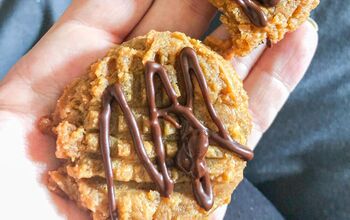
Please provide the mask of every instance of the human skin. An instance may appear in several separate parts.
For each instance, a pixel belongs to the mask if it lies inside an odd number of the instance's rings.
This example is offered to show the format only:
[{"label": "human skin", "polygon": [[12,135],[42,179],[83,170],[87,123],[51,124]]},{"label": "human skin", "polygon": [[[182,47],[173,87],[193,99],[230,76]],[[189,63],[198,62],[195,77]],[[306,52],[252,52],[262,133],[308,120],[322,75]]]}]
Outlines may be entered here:
[{"label": "human skin", "polygon": [[[0,205],[7,208],[2,210],[2,216],[8,216],[35,219],[88,219],[90,215],[80,209],[70,201],[48,191],[46,187],[46,173],[59,165],[54,155],[55,147],[54,139],[41,133],[37,127],[37,122],[40,117],[53,111],[56,102],[66,85],[77,77],[85,73],[89,65],[104,55],[110,47],[133,37],[145,34],[152,29],[160,31],[179,31],[195,38],[201,37],[206,30],[216,11],[207,1],[197,0],[164,0],[160,1],[144,0],[75,0],[60,19],[45,35],[9,72],[0,85],[0,140],[2,147],[0,159],[0,171],[7,179],[0,184]],[[253,119],[253,130],[248,142],[249,147],[254,148],[263,134],[271,124],[291,92],[302,78],[310,63],[316,49],[318,39],[316,29],[307,22],[295,32],[289,34],[281,42],[268,49],[263,46],[259,47],[249,56],[232,60],[232,64],[244,81],[244,86],[250,98],[249,104]],[[215,212],[211,219],[222,219],[227,208],[223,207]],[[220,27],[213,34],[219,37],[225,35],[224,28]]]}]

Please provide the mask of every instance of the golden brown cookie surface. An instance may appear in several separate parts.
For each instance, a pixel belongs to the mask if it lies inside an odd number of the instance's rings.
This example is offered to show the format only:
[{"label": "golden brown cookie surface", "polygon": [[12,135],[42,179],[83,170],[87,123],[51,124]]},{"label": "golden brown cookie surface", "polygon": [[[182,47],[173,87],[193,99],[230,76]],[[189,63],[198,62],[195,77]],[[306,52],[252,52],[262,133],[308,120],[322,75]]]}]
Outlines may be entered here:
[{"label": "golden brown cookie surface", "polygon": [[[267,40],[271,43],[276,43],[283,38],[286,33],[297,29],[309,16],[311,11],[319,5],[319,0],[262,0],[208,0],[223,13],[220,19],[227,29],[231,36],[230,39],[220,39],[213,37],[208,37],[205,41],[205,43],[228,59],[234,56],[245,56],[260,44]],[[248,11],[243,10],[248,6]],[[265,26],[263,20],[267,20]],[[264,19],[260,17],[266,17]]]},{"label": "golden brown cookie surface", "polygon": [[[154,163],[156,156],[151,131],[146,93],[145,76],[145,64],[150,61],[155,61],[164,67],[179,100],[183,100],[184,83],[179,76],[181,72],[177,57],[184,47],[193,48],[197,55],[199,63],[209,89],[209,95],[215,110],[231,137],[240,143],[245,145],[251,126],[247,96],[238,77],[230,64],[221,57],[196,40],[191,39],[180,33],[158,32],[151,32],[145,36],[139,37],[115,47],[103,59],[92,65],[88,74],[68,86],[59,101],[53,116],[56,125],[54,129],[57,135],[56,157],[67,161],[58,170],[50,172],[50,189],[62,191],[81,206],[91,211],[94,219],[107,219],[109,214],[107,190],[104,167],[99,144],[99,116],[102,108],[101,99],[106,88],[115,83],[120,83],[124,95],[134,115],[143,140],[144,148],[150,160]],[[200,207],[194,198],[191,187],[191,179],[174,165],[174,159],[179,148],[179,131],[169,122],[161,120],[162,135],[166,153],[166,159],[170,176],[175,184],[174,191],[169,198],[162,197],[151,180],[136,152],[125,117],[118,105],[114,103],[111,114],[110,136],[109,136],[116,202],[119,219],[204,219],[219,206],[227,204],[234,189],[242,179],[245,162],[236,155],[217,146],[210,146],[205,156],[214,195],[214,207],[207,211]],[[194,83],[193,113],[207,127],[217,131],[205,106],[198,84]],[[167,106],[169,101],[160,83],[155,80],[157,106]]]}]

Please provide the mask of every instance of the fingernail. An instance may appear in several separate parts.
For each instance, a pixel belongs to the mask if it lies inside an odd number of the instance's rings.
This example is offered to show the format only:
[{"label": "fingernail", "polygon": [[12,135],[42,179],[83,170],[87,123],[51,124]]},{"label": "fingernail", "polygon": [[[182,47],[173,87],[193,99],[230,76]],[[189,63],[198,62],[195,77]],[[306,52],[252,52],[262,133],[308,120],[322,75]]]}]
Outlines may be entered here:
[{"label": "fingernail", "polygon": [[319,29],[318,25],[315,20],[310,17],[306,20],[314,27],[314,28],[317,32]]}]

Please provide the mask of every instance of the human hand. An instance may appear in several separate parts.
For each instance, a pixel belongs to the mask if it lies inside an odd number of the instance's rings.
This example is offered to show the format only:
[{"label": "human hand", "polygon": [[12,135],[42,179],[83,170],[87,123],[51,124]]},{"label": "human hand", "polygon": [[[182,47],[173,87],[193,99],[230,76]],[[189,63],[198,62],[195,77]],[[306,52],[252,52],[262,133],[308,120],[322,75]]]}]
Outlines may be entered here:
[{"label": "human hand", "polygon": [[[3,216],[21,217],[37,219],[59,219],[61,214],[69,219],[85,219],[89,218],[88,214],[78,208],[70,201],[48,192],[45,185],[46,171],[54,169],[58,162],[54,155],[54,139],[41,134],[37,127],[38,118],[52,111],[58,98],[66,85],[73,79],[86,72],[87,67],[93,62],[104,55],[110,47],[132,37],[145,34],[151,29],[177,31],[181,31],[192,37],[199,38],[206,30],[216,10],[207,1],[195,0],[187,0],[175,1],[168,0],[156,1],[152,4],[152,0],[131,0],[127,1],[119,0],[75,0],[61,18],[30,52],[23,57],[10,71],[0,85],[0,139],[5,149],[0,160],[0,171],[7,181],[2,181],[0,190],[1,196],[0,203],[7,203],[1,206],[7,208],[1,212]],[[250,107],[253,117],[254,126],[252,134],[249,139],[248,146],[254,147],[271,123],[291,92],[304,74],[313,56],[317,43],[317,33],[310,24],[306,23],[297,31],[288,35],[285,39],[271,49],[265,50],[263,45],[247,57],[232,60],[234,67],[244,80],[244,86],[250,98]],[[225,212],[224,206],[213,215],[213,219],[222,219]],[[225,36],[222,27],[214,33],[218,36]]]}]

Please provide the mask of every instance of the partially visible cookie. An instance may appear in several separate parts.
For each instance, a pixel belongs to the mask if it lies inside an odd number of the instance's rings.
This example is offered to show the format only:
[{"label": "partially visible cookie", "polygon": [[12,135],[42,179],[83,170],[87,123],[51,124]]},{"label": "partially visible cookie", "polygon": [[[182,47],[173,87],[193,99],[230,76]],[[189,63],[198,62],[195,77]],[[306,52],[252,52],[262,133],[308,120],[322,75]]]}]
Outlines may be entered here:
[{"label": "partially visible cookie", "polygon": [[56,144],[56,157],[65,161],[60,168],[49,173],[51,190],[65,194],[81,207],[90,211],[95,220],[111,218],[128,219],[205,219],[218,207],[229,203],[231,194],[243,177],[243,170],[246,163],[243,159],[251,159],[253,153],[241,145],[246,143],[251,127],[251,118],[248,112],[248,98],[240,80],[229,62],[197,40],[192,39],[181,33],[159,32],[152,31],[145,36],[136,38],[115,47],[103,58],[91,66],[89,73],[68,86],[59,100],[52,118],[57,139]]},{"label": "partially visible cookie", "polygon": [[223,13],[220,19],[227,29],[231,36],[229,39],[219,39],[215,37],[207,37],[205,43],[228,59],[234,56],[245,56],[260,44],[267,40],[270,43],[276,43],[283,38],[286,33],[297,29],[309,16],[311,11],[319,5],[319,0],[208,0]]}]

